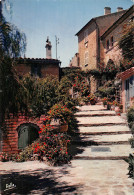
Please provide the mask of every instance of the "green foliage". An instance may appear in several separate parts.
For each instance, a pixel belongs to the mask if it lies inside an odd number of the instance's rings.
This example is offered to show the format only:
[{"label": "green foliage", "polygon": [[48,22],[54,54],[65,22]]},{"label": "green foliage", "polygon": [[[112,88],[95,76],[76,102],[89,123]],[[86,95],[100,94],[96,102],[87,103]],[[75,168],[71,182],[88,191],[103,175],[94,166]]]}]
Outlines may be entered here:
[{"label": "green foliage", "polygon": [[134,21],[130,22],[129,23],[124,25],[123,34],[123,35],[119,41],[119,48],[122,49],[122,52],[125,59],[132,60],[133,58],[133,51],[134,39],[134,35],[133,30],[134,26],[133,22]]},{"label": "green foliage", "polygon": [[7,22],[4,17],[2,13],[0,13],[0,64],[0,115],[2,120],[0,122],[1,122],[0,126],[4,127],[3,126],[4,119],[5,117],[5,113],[7,114],[12,113],[17,115],[18,111],[27,112],[26,97],[25,99],[26,92],[18,78],[18,77],[14,68],[15,62],[15,57],[18,57],[25,53],[26,45],[26,39],[25,34],[20,32],[15,26]]},{"label": "green foliage", "polygon": [[128,174],[130,178],[134,179],[134,155],[132,154],[130,154],[128,158],[129,159],[124,160],[129,164],[128,171],[129,169],[129,173]]},{"label": "green foliage", "polygon": [[97,93],[101,94],[100,95],[100,97],[104,98],[105,97],[109,98],[110,100],[110,98],[114,100],[114,95],[116,91],[116,89],[114,85],[114,81],[110,81],[110,80],[107,82],[102,86],[98,88]]},{"label": "green foliage", "polygon": [[114,64],[112,60],[111,59],[105,67],[103,63],[98,64],[98,69],[89,70],[87,73],[88,75],[92,75],[96,78],[98,79],[98,78],[105,81],[112,80],[114,79],[117,73],[118,71],[119,73],[119,67],[118,67]]},{"label": "green foliage", "polygon": [[18,113],[18,111],[26,113],[28,109],[27,106],[26,95],[26,91],[20,81],[14,70],[13,63],[14,65],[14,63],[11,58],[5,57],[4,57],[0,59],[0,65],[1,78],[2,83],[1,88],[2,92],[0,97],[1,99],[1,110],[3,114],[3,121],[4,119],[5,112],[7,114],[11,113],[16,114]]},{"label": "green foliage", "polygon": [[133,137],[129,139],[130,145],[131,143],[131,148],[134,148],[134,137]]},{"label": "green foliage", "polygon": [[127,112],[127,118],[128,124],[133,134],[134,134],[134,106],[132,107],[130,107]]},{"label": "green foliage", "polygon": [[26,38],[25,34],[20,32],[17,27],[7,22],[3,16],[0,19],[0,30],[1,28],[0,35],[0,55],[5,55],[12,58],[21,56],[24,52],[25,54],[26,46]]},{"label": "green foliage", "polygon": [[9,161],[10,157],[11,156],[7,153],[3,152],[1,152],[0,157],[0,161],[4,162]]},{"label": "green foliage", "polygon": [[42,114],[46,114],[53,105],[57,103],[59,99],[58,88],[59,82],[57,78],[50,76],[47,77],[42,79],[37,78],[27,75],[23,77],[22,81],[23,85],[27,91],[27,105],[28,105],[32,115],[33,115],[36,117],[38,117],[42,115]]},{"label": "green foliage", "polygon": [[64,123],[68,123],[69,122],[72,115],[73,115],[71,111],[65,106],[63,106],[60,104],[54,104],[56,105],[52,106],[48,113],[48,117],[50,117],[50,119],[54,119],[52,118],[56,119],[60,119],[60,122],[64,124]]},{"label": "green foliage", "polygon": [[130,60],[132,61],[126,59],[122,59],[124,60],[120,63],[120,72],[122,72],[126,70],[132,68],[130,67],[134,67],[134,59]]}]

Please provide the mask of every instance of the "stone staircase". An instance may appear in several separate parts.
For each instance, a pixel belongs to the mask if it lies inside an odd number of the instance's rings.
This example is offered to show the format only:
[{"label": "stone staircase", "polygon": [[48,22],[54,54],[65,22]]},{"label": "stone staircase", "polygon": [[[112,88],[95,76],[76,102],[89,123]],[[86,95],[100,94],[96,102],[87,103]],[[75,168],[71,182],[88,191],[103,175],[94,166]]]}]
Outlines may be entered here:
[{"label": "stone staircase", "polygon": [[129,153],[133,152],[130,145],[128,140],[132,137],[131,132],[128,126],[127,125],[127,121],[121,117],[116,115],[114,111],[109,111],[105,109],[102,105],[95,105],[89,106],[90,105],[86,106],[78,107],[80,111],[75,114],[78,121],[79,131],[78,129],[77,135],[73,137],[72,146],[72,151],[74,150],[75,156],[74,154],[74,159],[100,160],[118,160],[123,159],[128,157]]}]

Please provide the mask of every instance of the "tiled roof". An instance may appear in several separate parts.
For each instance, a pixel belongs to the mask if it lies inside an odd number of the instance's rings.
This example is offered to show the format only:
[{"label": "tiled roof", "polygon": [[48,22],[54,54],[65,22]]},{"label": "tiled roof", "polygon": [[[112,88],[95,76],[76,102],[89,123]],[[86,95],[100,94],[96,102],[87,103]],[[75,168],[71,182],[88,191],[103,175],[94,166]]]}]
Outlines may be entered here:
[{"label": "tiled roof", "polygon": [[123,11],[111,13],[111,14],[104,15],[92,18],[89,22],[80,29],[75,35],[77,35],[78,37],[78,35],[83,29],[94,21],[97,21],[95,20],[100,19],[108,16],[111,15],[111,16],[122,12],[123,13],[127,11],[128,10],[123,10]]},{"label": "tiled roof", "polygon": [[130,15],[133,13],[134,6],[131,6],[118,20],[114,22],[112,26],[109,27],[101,37],[101,39],[103,39],[113,30],[122,22]]}]

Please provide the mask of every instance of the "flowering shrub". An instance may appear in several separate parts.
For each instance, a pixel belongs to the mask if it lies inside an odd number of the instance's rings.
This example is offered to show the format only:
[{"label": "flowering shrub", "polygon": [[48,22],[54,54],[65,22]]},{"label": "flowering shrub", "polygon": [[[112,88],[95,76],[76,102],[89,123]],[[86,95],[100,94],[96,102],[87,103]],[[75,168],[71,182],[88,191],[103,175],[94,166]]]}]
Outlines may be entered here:
[{"label": "flowering shrub", "polygon": [[72,112],[65,106],[60,105],[62,104],[55,104],[51,109],[50,111],[49,109],[48,116],[50,119],[54,119],[52,118],[56,119],[60,119],[60,121],[62,124],[67,123],[69,122],[72,115]]},{"label": "flowering shrub", "polygon": [[14,155],[14,157],[13,159],[17,162],[23,162],[29,160],[34,160],[34,156],[35,156],[39,159],[37,160],[44,160],[48,163],[52,165],[59,165],[63,164],[68,163],[70,159],[70,155],[68,155],[67,148],[68,143],[70,143],[69,137],[67,134],[59,133],[56,134],[52,131],[51,130],[53,129],[51,125],[47,124],[40,129],[39,134],[40,134],[39,139],[38,138],[35,142],[28,146],[22,151],[18,154]]},{"label": "flowering shrub", "polygon": [[119,103],[115,100],[111,103],[115,106],[119,106]]},{"label": "flowering shrub", "polygon": [[9,154],[4,152],[1,152],[0,157],[0,161],[5,162],[9,160],[10,158]]},{"label": "flowering shrub", "polygon": [[101,99],[103,103],[104,106],[107,105],[108,98],[106,97],[105,97]]}]

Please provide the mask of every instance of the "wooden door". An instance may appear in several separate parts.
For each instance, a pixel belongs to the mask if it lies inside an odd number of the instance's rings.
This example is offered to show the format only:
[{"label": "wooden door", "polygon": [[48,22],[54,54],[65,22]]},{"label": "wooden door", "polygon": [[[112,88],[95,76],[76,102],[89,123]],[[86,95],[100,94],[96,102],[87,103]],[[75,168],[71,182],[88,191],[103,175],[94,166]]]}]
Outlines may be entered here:
[{"label": "wooden door", "polygon": [[35,125],[29,124],[25,124],[19,128],[18,135],[18,147],[19,149],[23,149],[27,146],[29,145],[36,140],[39,136],[38,131],[39,129],[34,126]]}]

